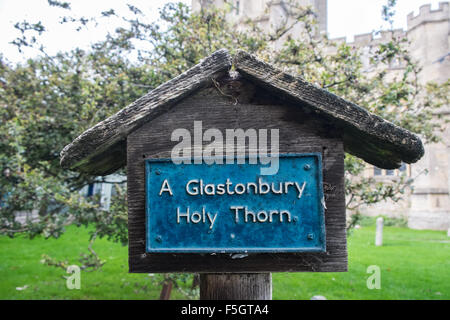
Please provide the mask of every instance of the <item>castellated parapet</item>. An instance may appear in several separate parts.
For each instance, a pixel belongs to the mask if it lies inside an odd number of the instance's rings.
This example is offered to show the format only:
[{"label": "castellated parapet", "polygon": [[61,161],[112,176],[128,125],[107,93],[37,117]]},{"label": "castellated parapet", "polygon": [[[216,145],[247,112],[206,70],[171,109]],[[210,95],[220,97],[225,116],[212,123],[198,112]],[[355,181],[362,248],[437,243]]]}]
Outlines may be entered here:
[{"label": "castellated parapet", "polygon": [[[449,22],[450,18],[450,6],[449,2],[441,2],[438,9],[432,11],[430,3],[420,7],[418,15],[414,16],[414,12],[409,13],[407,17],[407,30],[399,29],[395,29],[392,31],[382,31],[379,37],[374,37],[372,33],[367,33],[356,35],[355,34],[353,42],[347,42],[345,37],[336,38],[332,40],[338,43],[345,43],[357,47],[363,47],[378,44],[387,41],[393,37],[403,37],[407,36],[409,32],[423,24],[441,22]],[[450,23],[448,28],[441,31],[447,31],[450,35]]]},{"label": "castellated parapet", "polygon": [[414,16],[414,13],[412,12],[407,15],[407,29],[410,30],[424,23],[430,22],[434,22],[445,21],[449,19],[449,14],[450,12],[449,7],[450,7],[448,2],[440,2],[439,5],[439,9],[433,11],[430,4],[427,4],[420,7],[418,16]]},{"label": "castellated parapet", "polygon": [[373,33],[369,33],[359,34],[354,36],[354,42],[347,42],[345,37],[335,38],[330,40],[339,43],[346,43],[353,46],[358,47],[362,47],[374,45],[388,41],[393,37],[398,38],[404,37],[408,34],[402,29],[395,29],[391,31],[381,31],[379,37],[374,37]]},{"label": "castellated parapet", "polygon": [[[449,2],[441,2],[438,9],[432,10],[430,5],[424,5],[420,7],[419,14],[415,15],[412,11],[407,18],[407,30],[397,29],[390,31],[382,31],[378,34],[368,33],[355,35],[353,42],[346,41],[346,37],[330,39],[338,44],[345,43],[356,48],[364,48],[365,55],[370,54],[371,48],[376,47],[381,43],[385,43],[389,41],[393,38],[407,38],[409,42],[408,47],[410,54],[419,64],[423,68],[419,76],[419,81],[425,83],[429,81],[444,82],[449,78],[450,62],[450,6]],[[396,69],[401,68],[402,66],[394,64],[389,68]]]}]

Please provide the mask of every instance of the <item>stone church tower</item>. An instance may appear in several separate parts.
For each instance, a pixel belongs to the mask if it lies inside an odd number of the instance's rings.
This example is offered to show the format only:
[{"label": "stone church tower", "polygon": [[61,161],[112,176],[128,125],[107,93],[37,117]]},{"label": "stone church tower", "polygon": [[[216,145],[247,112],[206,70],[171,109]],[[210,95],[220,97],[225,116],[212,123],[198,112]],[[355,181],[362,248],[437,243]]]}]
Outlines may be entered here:
[{"label": "stone church tower", "polygon": [[[192,0],[192,9],[194,12],[209,7],[223,8],[227,6],[231,9],[227,17],[230,22],[236,23],[243,22],[248,19],[252,19],[266,32],[273,32],[279,27],[288,24],[292,18],[290,11],[289,1],[257,0]],[[319,32],[327,32],[327,0],[296,0],[297,4],[304,7],[312,7],[317,16],[317,20],[319,25]],[[295,35],[295,30],[290,34]]]},{"label": "stone church tower", "polygon": [[[442,136],[443,142],[425,145],[425,156],[417,163],[411,166],[405,165],[399,170],[381,170],[368,165],[365,175],[374,177],[376,180],[388,183],[403,173],[415,179],[414,189],[406,195],[403,200],[397,203],[385,202],[361,209],[363,214],[376,216],[381,215],[406,218],[410,228],[447,230],[450,226],[450,122]],[[438,9],[432,10],[430,5],[422,5],[417,16],[411,13],[407,16],[407,30],[394,30],[394,36],[406,36],[410,42],[410,54],[423,67],[418,79],[423,83],[434,81],[440,83],[444,82],[450,78],[450,11],[448,2],[441,2]],[[291,16],[287,1],[253,0],[192,0],[192,8],[194,12],[212,6],[220,8],[226,6],[230,8],[227,18],[238,26],[244,28],[244,21],[250,18],[263,30],[268,33],[275,32],[279,26],[289,24]],[[298,0],[298,4],[305,6],[311,6],[316,13],[319,33],[327,33],[327,0]],[[356,35],[353,42],[348,44],[367,53],[376,45],[392,36],[390,32],[382,32],[380,38],[373,38],[372,33]],[[438,113],[444,118],[450,119],[450,106],[444,106]],[[301,33],[300,25],[293,28],[287,35],[297,39]],[[394,75],[402,70],[402,66],[392,65],[389,72]],[[281,46],[284,38],[274,45]],[[338,42],[347,40],[343,38],[334,40]]]}]

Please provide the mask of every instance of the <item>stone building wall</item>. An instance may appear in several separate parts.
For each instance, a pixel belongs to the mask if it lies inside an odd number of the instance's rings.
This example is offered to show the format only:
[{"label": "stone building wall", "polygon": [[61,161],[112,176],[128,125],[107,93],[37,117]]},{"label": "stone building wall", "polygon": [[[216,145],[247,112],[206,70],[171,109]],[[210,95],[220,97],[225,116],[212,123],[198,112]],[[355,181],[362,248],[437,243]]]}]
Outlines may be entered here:
[{"label": "stone building wall", "polygon": [[[396,203],[390,201],[361,209],[364,214],[376,216],[382,214],[389,216],[401,216],[407,219],[409,227],[417,229],[432,229],[447,230],[450,226],[450,197],[449,193],[450,181],[450,125],[448,125],[442,136],[442,143],[425,144],[425,156],[415,164],[411,165],[408,171],[409,175],[415,178],[413,191],[406,194],[403,200]],[[430,5],[424,5],[420,7],[419,13],[416,17],[411,12],[407,17],[407,30],[394,30],[394,36],[406,36],[409,42],[409,51],[412,57],[418,62],[422,69],[419,75],[419,81],[423,84],[432,81],[440,83],[444,82],[450,78],[450,11],[448,2],[441,2],[437,10],[432,10]],[[354,42],[350,44],[358,48],[369,48],[387,39],[391,36],[389,32],[384,32],[379,39],[374,39],[371,34],[358,35],[354,37]],[[386,175],[386,170],[380,175],[375,175],[375,178],[388,183],[390,179],[394,179],[398,172],[390,172],[391,176]],[[444,106],[438,113],[442,116],[450,119],[450,106]],[[380,172],[369,166],[365,175],[373,175]],[[394,74],[401,69],[401,66],[394,66],[390,73]]]},{"label": "stone building wall", "polygon": [[[360,208],[363,214],[375,216],[380,215],[406,218],[410,228],[447,230],[450,226],[450,123],[443,135],[443,142],[425,145],[425,156],[417,163],[399,170],[387,171],[368,166],[365,175],[387,183],[401,174],[406,174],[415,178],[413,191],[408,191],[403,200],[396,203],[391,201],[379,203],[370,207]],[[370,72],[371,68],[368,57],[372,49],[381,42],[388,40],[392,37],[402,37],[406,36],[410,43],[409,49],[412,56],[423,67],[419,77],[420,82],[425,83],[429,81],[444,82],[450,78],[450,17],[449,2],[441,2],[438,9],[432,10],[430,5],[421,5],[418,16],[411,13],[407,16],[407,30],[398,30],[382,32],[378,37],[374,38],[372,33],[356,35],[353,42],[349,44],[366,53],[363,57],[363,64],[366,72]],[[263,31],[268,33],[275,32],[278,27],[292,22],[292,15],[285,1],[251,0],[192,0],[192,7],[194,11],[210,6],[221,7],[227,6],[231,7],[228,17],[229,21],[235,23],[241,28],[245,28],[244,21],[250,18],[255,21]],[[318,32],[327,32],[327,0],[299,0],[298,3],[303,6],[311,6],[316,12],[318,23]],[[298,24],[286,35],[295,38],[300,38],[302,25]],[[393,64],[390,69],[389,75],[392,79],[402,71],[402,66]],[[450,118],[450,106],[445,106],[438,112],[444,117]],[[275,48],[283,44],[284,38],[275,44]],[[346,41],[346,38],[332,39],[337,42]]]},{"label": "stone building wall", "polygon": [[[245,20],[250,19],[257,23],[262,30],[267,33],[275,32],[279,28],[284,25],[294,23],[292,16],[294,15],[293,8],[289,5],[289,1],[259,0],[192,0],[192,10],[195,12],[207,7],[225,8],[226,6],[229,10],[227,17],[231,23],[236,23],[238,27],[245,28]],[[327,0],[296,0],[297,4],[304,7],[312,7],[317,14],[318,28],[320,32],[326,32],[327,28]],[[288,34],[295,36],[300,30],[297,25]]]}]

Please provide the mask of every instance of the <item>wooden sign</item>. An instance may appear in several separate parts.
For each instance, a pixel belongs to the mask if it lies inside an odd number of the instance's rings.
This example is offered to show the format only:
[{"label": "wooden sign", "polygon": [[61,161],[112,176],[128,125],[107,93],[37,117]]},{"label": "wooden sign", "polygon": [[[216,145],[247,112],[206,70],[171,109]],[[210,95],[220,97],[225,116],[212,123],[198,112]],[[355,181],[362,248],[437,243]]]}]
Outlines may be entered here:
[{"label": "wooden sign", "polygon": [[227,164],[223,159],[209,159],[221,163],[182,164],[174,164],[171,159],[152,159],[146,161],[146,252],[157,253],[183,252],[214,253],[290,252],[325,252],[324,200],[322,182],[322,164],[321,153],[313,154],[285,154],[280,157],[276,174],[270,175],[260,175],[262,164],[250,164],[247,158],[243,158],[240,165],[236,159]]},{"label": "wooden sign", "polygon": [[[171,112],[163,113],[154,121],[146,123],[127,137],[127,168],[128,182],[129,230],[129,264],[131,272],[237,272],[241,273],[256,272],[303,271],[347,271],[347,266],[344,173],[344,153],[341,130],[337,129],[325,135],[324,123],[300,108],[271,99],[264,91],[241,78],[241,83],[255,96],[264,97],[264,103],[255,104],[242,98],[238,108],[233,108],[233,101],[216,90],[214,86],[202,89],[181,101]],[[224,184],[228,177],[234,184],[251,182],[258,183],[257,170],[250,167],[227,165],[223,167],[191,164],[180,167],[176,177],[170,177],[170,170],[180,166],[161,160],[170,158],[174,147],[180,142],[171,140],[172,132],[180,128],[187,130],[194,136],[195,128],[194,122],[201,119],[203,126],[203,134],[212,128],[224,133],[231,127],[245,131],[275,128],[279,130],[279,147],[280,163],[279,174],[271,176],[261,176],[264,182],[299,182],[301,188],[305,178],[304,167],[286,170],[285,161],[290,160],[292,165],[303,163],[307,158],[289,158],[289,154],[316,154],[315,159],[320,159],[315,167],[313,158],[308,158],[313,166],[312,171],[318,174],[318,179],[311,179],[308,192],[319,200],[322,192],[325,206],[314,200],[316,207],[304,212],[300,218],[314,220],[323,208],[325,233],[324,242],[325,251],[307,252],[280,250],[275,249],[290,246],[301,248],[308,243],[308,233],[300,230],[297,240],[303,237],[304,243],[290,241],[286,238],[273,239],[270,252],[248,252],[244,254],[245,248],[251,249],[252,243],[248,240],[235,250],[217,250],[220,243],[211,238],[212,251],[195,253],[193,249],[167,252],[152,252],[148,247],[158,243],[148,236],[148,224],[153,223],[152,212],[169,218],[175,213],[174,220],[166,220],[162,226],[171,223],[170,230],[180,230],[183,221],[176,225],[176,210],[178,206],[184,211],[187,206],[196,211],[202,211],[203,203],[211,214],[219,212],[222,223],[214,226],[228,236],[221,248],[231,243],[230,234],[231,228],[236,228],[231,219],[224,224],[223,214],[233,217],[227,203],[221,203],[220,196],[187,196],[185,188],[189,180],[198,180],[215,185]],[[286,195],[272,195],[272,201],[264,202],[264,195],[254,195],[246,201],[229,203],[231,205],[259,209],[291,209],[291,220],[295,212],[294,207],[281,206]],[[160,174],[157,179],[161,179],[167,174],[173,193],[172,197],[165,192],[159,197],[163,181],[151,182],[151,178],[157,176],[156,172],[146,179],[146,167],[148,163],[165,164],[171,168],[163,174],[164,168],[160,168]],[[252,223],[246,227],[254,229],[258,224],[261,232],[244,232],[260,244],[278,233],[262,223]],[[191,243],[195,234],[185,229],[182,238],[187,238],[183,245]],[[302,194],[302,199],[297,199],[296,205],[301,211],[305,199]],[[294,229],[294,224],[277,223],[278,227]],[[294,198],[296,191],[289,185],[290,193],[286,196]],[[328,188],[316,189],[321,181]],[[206,246],[207,241],[197,242],[197,246]],[[198,230],[203,226],[207,232],[208,223],[197,226]],[[309,230],[320,230],[316,219],[316,225]],[[201,229],[203,237],[210,237],[208,233]],[[239,119],[239,126],[234,126],[235,119]],[[188,187],[201,187],[192,183]],[[159,234],[164,244],[164,234]],[[158,207],[164,208],[155,213]],[[319,231],[316,240],[321,237]],[[153,200],[154,208],[149,202]],[[230,167],[230,172],[224,173]]]},{"label": "wooden sign", "polygon": [[[128,184],[129,272],[255,273],[289,271],[330,272],[347,271],[346,226],[344,174],[344,153],[349,153],[381,168],[396,169],[404,162],[413,163],[422,157],[424,150],[420,138],[354,104],[313,85],[298,77],[287,74],[243,51],[232,56],[224,49],[216,52],[179,76],[161,85],[112,116],[99,123],[79,136],[61,152],[61,166],[93,175],[106,175],[126,166]],[[192,148],[201,153],[210,140],[203,139],[210,130],[224,134],[230,130],[278,130],[280,163],[279,172],[273,175],[260,175],[255,165],[241,164],[221,166],[216,164],[176,165],[167,160],[178,142],[172,139],[172,134],[180,128],[195,137],[195,123],[200,121],[203,126],[200,132],[202,144]],[[236,147],[250,154],[251,148],[243,143]],[[203,286],[203,290],[217,292],[214,286]],[[220,283],[229,283],[229,278],[223,277]],[[236,284],[243,283],[243,277],[237,277]],[[237,284],[234,293],[243,292]],[[207,283],[208,276],[204,276],[201,283]],[[271,292],[268,284],[264,292]]]}]

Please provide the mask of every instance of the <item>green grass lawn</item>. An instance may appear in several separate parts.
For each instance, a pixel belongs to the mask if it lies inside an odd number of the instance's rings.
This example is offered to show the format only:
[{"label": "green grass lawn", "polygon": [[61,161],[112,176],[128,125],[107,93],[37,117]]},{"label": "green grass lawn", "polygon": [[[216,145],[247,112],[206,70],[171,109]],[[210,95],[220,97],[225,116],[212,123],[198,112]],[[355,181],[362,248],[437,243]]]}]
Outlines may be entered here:
[{"label": "green grass lawn", "polygon": [[[273,299],[309,299],[314,295],[322,295],[329,299],[450,299],[450,241],[445,232],[410,230],[406,228],[384,227],[384,246],[374,247],[374,227],[369,226],[354,231],[348,240],[349,260],[349,273],[279,273],[273,275]],[[40,263],[42,254],[47,254],[54,258],[77,264],[80,252],[86,252],[88,241],[87,229],[71,227],[60,239],[46,239],[39,238],[31,240],[21,237],[14,239],[0,236],[0,299],[158,299],[160,288],[153,285],[147,274],[127,274],[127,248],[103,239],[96,240],[94,249],[106,263],[100,271],[81,272],[81,290],[67,290],[64,270],[56,267],[50,267]],[[367,278],[371,275],[365,272],[370,265],[378,265],[381,270],[381,289],[369,290],[366,285]],[[186,298],[179,291],[173,291],[172,299]]]}]

